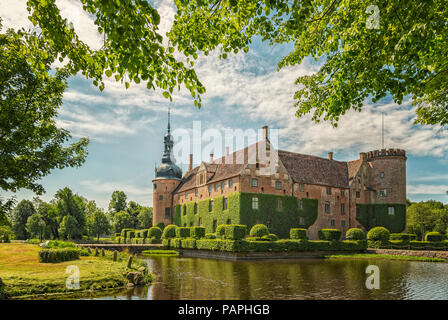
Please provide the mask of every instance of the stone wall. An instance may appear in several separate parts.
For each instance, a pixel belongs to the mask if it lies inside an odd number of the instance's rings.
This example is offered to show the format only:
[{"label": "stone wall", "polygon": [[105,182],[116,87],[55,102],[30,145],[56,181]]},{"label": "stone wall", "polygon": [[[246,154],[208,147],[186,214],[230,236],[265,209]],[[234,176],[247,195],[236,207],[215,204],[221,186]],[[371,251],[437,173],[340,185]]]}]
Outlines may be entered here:
[{"label": "stone wall", "polygon": [[444,259],[448,261],[448,251],[437,251],[415,250],[409,250],[387,249],[368,249],[367,252],[370,253],[378,254],[391,255],[397,255],[416,256],[434,258],[440,258]]}]

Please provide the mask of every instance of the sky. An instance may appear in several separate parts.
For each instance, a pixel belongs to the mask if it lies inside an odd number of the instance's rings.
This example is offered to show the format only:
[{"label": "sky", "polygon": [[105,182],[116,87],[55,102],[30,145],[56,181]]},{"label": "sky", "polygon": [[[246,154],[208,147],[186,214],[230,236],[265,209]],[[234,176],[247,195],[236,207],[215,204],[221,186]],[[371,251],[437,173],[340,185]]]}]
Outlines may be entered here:
[{"label": "sky", "polygon": [[[57,121],[58,125],[70,131],[74,141],[80,137],[89,137],[88,156],[83,167],[55,170],[40,181],[47,191],[41,198],[46,201],[51,200],[58,189],[66,187],[96,203],[106,209],[113,190],[123,190],[129,199],[148,206],[152,206],[152,183],[155,165],[160,163],[163,150],[163,137],[166,132],[168,106],[171,107],[171,128],[192,133],[194,121],[200,121],[202,132],[212,129],[222,132],[226,130],[259,130],[264,124],[278,131],[278,144],[280,149],[326,157],[328,152],[334,152],[334,159],[345,161],[359,158],[359,153],[382,148],[382,131],[381,114],[385,113],[384,126],[385,147],[405,149],[407,153],[407,196],[411,201],[437,200],[448,203],[448,132],[437,126],[414,125],[415,111],[408,98],[402,105],[395,104],[389,96],[376,103],[366,101],[362,112],[350,111],[343,117],[336,129],[326,122],[317,124],[311,121],[311,115],[299,119],[295,115],[293,94],[298,89],[294,82],[300,75],[311,74],[318,69],[318,63],[306,58],[302,64],[277,71],[277,62],[292,49],[292,45],[270,46],[255,38],[248,53],[232,54],[228,59],[220,60],[217,53],[200,57],[194,66],[199,78],[206,88],[201,109],[194,107],[192,99],[186,91],[175,92],[171,103],[161,95],[161,91],[147,90],[145,84],[139,85],[133,84],[126,90],[123,84],[114,80],[105,80],[106,88],[102,93],[80,74],[70,78]],[[100,48],[101,39],[93,23],[92,17],[82,11],[79,0],[56,0],[62,15],[70,20],[83,41],[95,48]],[[33,27],[27,19],[26,0],[0,0],[0,16],[5,27],[20,28]],[[169,30],[173,20],[175,9],[172,0],[154,2],[161,17],[160,34],[164,35]],[[32,199],[35,195],[30,191],[22,190],[16,193],[17,200]],[[180,160],[176,163],[186,172],[189,162]],[[199,164],[203,155],[194,153],[194,164]],[[224,150],[214,150],[215,157],[223,154]]]}]

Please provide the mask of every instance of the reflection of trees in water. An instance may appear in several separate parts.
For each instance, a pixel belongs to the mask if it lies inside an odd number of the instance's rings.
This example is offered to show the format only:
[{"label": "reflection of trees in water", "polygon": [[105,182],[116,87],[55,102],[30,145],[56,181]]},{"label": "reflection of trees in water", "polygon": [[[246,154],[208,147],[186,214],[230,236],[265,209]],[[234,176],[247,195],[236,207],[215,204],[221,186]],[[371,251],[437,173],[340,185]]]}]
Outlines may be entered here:
[{"label": "reflection of trees in water", "polygon": [[[156,282],[152,284],[149,290],[152,299],[379,299],[383,298],[392,299],[403,299],[403,293],[400,289],[401,278],[408,270],[409,266],[408,262],[390,261],[336,260],[305,260],[253,261],[230,261],[196,258],[168,257],[157,257],[149,261],[151,270],[156,276]],[[364,270],[370,264],[377,264],[380,269],[380,290],[368,290],[365,286],[367,275]]]}]

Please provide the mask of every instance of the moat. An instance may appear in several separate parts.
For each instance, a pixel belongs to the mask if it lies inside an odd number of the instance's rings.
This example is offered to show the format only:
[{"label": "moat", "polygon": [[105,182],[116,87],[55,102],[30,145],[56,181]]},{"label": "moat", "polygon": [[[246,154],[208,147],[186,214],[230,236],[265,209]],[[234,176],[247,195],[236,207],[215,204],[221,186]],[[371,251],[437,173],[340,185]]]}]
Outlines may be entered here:
[{"label": "moat", "polygon": [[[126,290],[115,294],[110,293],[93,299],[223,299],[385,299],[401,300],[406,299],[448,299],[448,263],[372,260],[335,260],[313,259],[265,261],[227,261],[197,258],[171,257],[147,258],[148,265],[156,277],[156,281],[151,286]],[[380,290],[368,290],[365,285],[367,276],[365,272],[367,265],[376,264],[380,270]]]}]

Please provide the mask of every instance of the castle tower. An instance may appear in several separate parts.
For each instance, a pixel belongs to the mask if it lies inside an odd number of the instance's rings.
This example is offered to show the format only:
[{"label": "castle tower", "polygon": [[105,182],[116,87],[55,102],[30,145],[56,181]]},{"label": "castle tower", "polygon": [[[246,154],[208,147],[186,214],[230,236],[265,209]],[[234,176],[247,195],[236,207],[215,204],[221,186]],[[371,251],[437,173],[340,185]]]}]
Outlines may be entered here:
[{"label": "castle tower", "polygon": [[164,137],[164,152],[162,158],[162,163],[155,170],[155,178],[153,181],[153,226],[159,223],[163,223],[167,225],[172,223],[174,214],[173,209],[173,202],[172,193],[182,180],[182,170],[172,161],[173,141],[170,131],[170,110],[168,110],[168,123],[167,132]]},{"label": "castle tower", "polygon": [[406,204],[406,161],[407,159],[405,150],[397,149],[383,149],[368,152],[365,157],[370,168],[369,177],[369,186],[377,192],[371,194],[370,203]]}]

